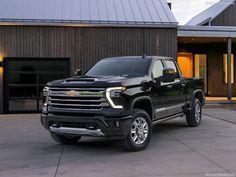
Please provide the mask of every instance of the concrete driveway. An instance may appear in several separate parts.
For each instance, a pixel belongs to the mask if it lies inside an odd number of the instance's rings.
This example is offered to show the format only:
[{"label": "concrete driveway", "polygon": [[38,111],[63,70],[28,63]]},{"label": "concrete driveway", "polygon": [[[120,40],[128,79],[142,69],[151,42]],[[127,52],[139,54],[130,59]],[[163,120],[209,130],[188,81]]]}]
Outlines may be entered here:
[{"label": "concrete driveway", "polygon": [[145,151],[133,153],[123,151],[116,142],[109,142],[103,139],[89,138],[84,138],[76,145],[61,146],[57,144],[50,138],[48,133],[40,126],[39,114],[21,115],[0,115],[0,177],[52,177],[56,176],[71,177],[171,177],[198,177],[211,176],[224,177],[226,176],[235,177],[236,171],[236,111],[225,110],[221,109],[205,109],[202,123],[200,127],[194,128],[187,127],[183,118],[181,118],[164,123],[155,127],[151,143]]}]

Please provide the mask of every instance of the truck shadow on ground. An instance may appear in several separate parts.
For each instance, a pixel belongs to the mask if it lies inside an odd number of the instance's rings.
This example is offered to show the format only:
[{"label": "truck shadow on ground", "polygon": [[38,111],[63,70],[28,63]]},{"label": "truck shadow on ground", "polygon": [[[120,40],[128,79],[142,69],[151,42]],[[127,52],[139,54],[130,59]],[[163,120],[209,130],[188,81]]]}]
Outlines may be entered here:
[{"label": "truck shadow on ground", "polygon": [[[84,137],[75,145],[69,145],[65,146],[67,147],[88,151],[93,151],[95,150],[100,152],[109,151],[124,151],[118,140],[112,140],[105,138],[96,138]],[[160,124],[153,127],[153,133],[151,141],[157,141],[165,138],[162,136],[166,136],[167,131],[169,133],[179,131],[185,131],[183,130],[189,127],[183,122],[165,122],[167,123]]]}]

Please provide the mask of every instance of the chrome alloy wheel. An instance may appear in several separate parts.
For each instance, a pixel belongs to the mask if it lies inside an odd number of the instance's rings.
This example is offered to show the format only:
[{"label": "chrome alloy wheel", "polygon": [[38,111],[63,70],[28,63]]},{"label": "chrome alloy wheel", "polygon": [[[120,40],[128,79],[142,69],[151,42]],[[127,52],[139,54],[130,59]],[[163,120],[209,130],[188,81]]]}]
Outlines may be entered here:
[{"label": "chrome alloy wheel", "polygon": [[131,138],[133,142],[134,143],[138,145],[143,144],[146,140],[148,136],[149,130],[148,124],[146,120],[142,117],[138,117],[132,122],[131,129],[130,135],[131,133]]},{"label": "chrome alloy wheel", "polygon": [[198,102],[195,106],[195,118],[196,122],[199,122],[201,118],[201,107]]}]

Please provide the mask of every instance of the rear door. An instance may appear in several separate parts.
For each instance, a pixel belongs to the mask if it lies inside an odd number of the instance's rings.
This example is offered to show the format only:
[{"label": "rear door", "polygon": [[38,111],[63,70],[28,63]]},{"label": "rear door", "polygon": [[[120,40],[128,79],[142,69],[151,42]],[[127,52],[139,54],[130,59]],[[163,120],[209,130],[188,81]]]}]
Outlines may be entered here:
[{"label": "rear door", "polygon": [[166,107],[166,111],[167,111],[169,115],[173,115],[179,113],[183,111],[183,106],[185,105],[186,101],[186,94],[185,92],[186,88],[186,83],[185,79],[182,78],[177,66],[177,63],[173,60],[164,60],[164,67],[167,68],[173,68],[176,73],[176,77],[174,82],[164,83],[162,83],[163,86],[168,90],[170,90],[167,93],[167,99],[169,103],[168,107]]}]

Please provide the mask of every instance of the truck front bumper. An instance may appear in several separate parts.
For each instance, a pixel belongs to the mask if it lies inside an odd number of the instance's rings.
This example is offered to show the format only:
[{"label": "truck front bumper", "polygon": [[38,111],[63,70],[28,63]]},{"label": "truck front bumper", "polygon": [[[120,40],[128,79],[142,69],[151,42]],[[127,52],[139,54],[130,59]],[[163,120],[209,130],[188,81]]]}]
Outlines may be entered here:
[{"label": "truck front bumper", "polygon": [[126,116],[115,118],[108,118],[103,116],[87,117],[65,116],[49,114],[48,115],[44,114],[41,114],[41,121],[42,125],[52,133],[59,134],[67,135],[84,136],[105,137],[116,139],[114,138],[120,139],[125,138],[128,134],[132,116]]}]

